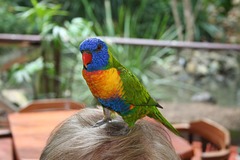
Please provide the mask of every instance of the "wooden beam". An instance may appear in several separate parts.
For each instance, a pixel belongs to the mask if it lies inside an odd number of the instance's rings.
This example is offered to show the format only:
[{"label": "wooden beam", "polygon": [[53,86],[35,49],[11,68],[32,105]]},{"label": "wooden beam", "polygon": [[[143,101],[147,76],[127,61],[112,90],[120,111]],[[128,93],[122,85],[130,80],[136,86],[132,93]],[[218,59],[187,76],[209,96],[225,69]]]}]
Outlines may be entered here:
[{"label": "wooden beam", "polygon": [[[110,42],[117,44],[129,45],[146,46],[158,47],[162,47],[183,48],[207,49],[210,50],[240,50],[240,45],[234,44],[215,43],[201,42],[196,42],[176,41],[158,40],[150,39],[146,39],[130,38],[110,37],[98,37],[105,41]],[[0,34],[0,45],[3,44],[21,44],[38,45],[42,42],[42,37],[39,35],[31,35],[11,34]]]},{"label": "wooden beam", "polygon": [[26,55],[24,55],[20,57],[13,60],[2,66],[0,66],[0,71],[2,71],[7,70],[11,68],[13,64],[18,63],[22,64],[23,63],[28,61],[26,60],[28,60]]},{"label": "wooden beam", "polygon": [[105,41],[118,44],[132,45],[147,46],[163,47],[182,48],[189,48],[202,49],[221,50],[240,50],[240,45],[230,44],[215,43],[201,42],[195,42],[177,41],[172,41],[160,40],[146,39],[128,38],[109,37],[97,37]]},{"label": "wooden beam", "polygon": [[39,35],[30,35],[14,34],[0,34],[0,45],[3,46],[16,45],[21,47],[25,47],[31,45],[39,45],[41,43],[42,39],[43,38]]},{"label": "wooden beam", "polygon": [[22,64],[35,59],[40,56],[41,50],[41,48],[39,47],[35,47],[37,48],[32,51],[30,51],[26,54],[22,54],[16,55],[16,54],[15,52],[16,57],[10,58],[8,59],[10,60],[4,61],[2,62],[1,60],[0,63],[1,61],[0,66],[0,72],[2,71],[9,70],[12,66],[13,64],[18,63]]},{"label": "wooden beam", "polygon": [[41,42],[42,38],[40,35],[30,35],[14,34],[0,34],[0,41],[14,41],[18,42],[16,41],[22,41],[20,42],[24,41],[37,42]]}]

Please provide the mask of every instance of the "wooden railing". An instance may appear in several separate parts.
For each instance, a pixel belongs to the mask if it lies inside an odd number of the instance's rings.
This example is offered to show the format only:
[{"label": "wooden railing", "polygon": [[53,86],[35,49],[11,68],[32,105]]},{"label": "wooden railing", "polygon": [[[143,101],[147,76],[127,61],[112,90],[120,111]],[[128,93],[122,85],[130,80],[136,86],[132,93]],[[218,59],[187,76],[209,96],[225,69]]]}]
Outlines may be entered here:
[{"label": "wooden railing", "polygon": [[39,35],[30,35],[14,34],[0,34],[0,44],[1,46],[12,45],[16,45],[14,44],[21,46],[35,45],[39,45],[41,43],[42,39],[43,38]]},{"label": "wooden railing", "polygon": [[[240,51],[240,45],[232,44],[214,43],[202,42],[198,42],[176,41],[170,41],[162,40],[146,39],[130,38],[110,37],[97,37],[109,43],[112,43],[126,45],[146,46],[159,47],[168,47],[181,49],[185,48],[196,49],[219,50],[233,50]],[[20,47],[28,47],[34,45],[34,46],[38,46],[39,48],[43,38],[39,35],[33,35],[11,34],[0,34],[0,46],[12,46],[12,45]],[[5,63],[0,64],[0,71],[8,70],[15,63],[24,63],[31,60],[28,55],[31,55],[29,54],[25,55],[12,59],[8,62],[3,62]]]},{"label": "wooden railing", "polygon": [[202,49],[221,50],[240,50],[240,45],[229,44],[217,43],[200,42],[196,42],[178,41],[174,41],[160,40],[146,39],[128,38],[110,37],[98,37],[100,38],[108,42],[108,41],[117,44],[135,45],[142,46],[164,47],[179,48],[185,48]]},{"label": "wooden railing", "polygon": [[[151,39],[146,39],[130,38],[110,37],[98,37],[108,42],[111,42],[117,44],[135,45],[142,46],[153,46],[162,47],[183,48],[190,48],[201,49],[222,50],[239,50],[240,52],[240,45],[232,44],[215,43],[201,42],[197,42],[177,41],[157,40]],[[5,45],[14,44],[26,46],[27,45],[37,45],[41,43],[42,39],[43,38],[39,35],[31,35],[11,34],[0,34],[0,45]]]}]

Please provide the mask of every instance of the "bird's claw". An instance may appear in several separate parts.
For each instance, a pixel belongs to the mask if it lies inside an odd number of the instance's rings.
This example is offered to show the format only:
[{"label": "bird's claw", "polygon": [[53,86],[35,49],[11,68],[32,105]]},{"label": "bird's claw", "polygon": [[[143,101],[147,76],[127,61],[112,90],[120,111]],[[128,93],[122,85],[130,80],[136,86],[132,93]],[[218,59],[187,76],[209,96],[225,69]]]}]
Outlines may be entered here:
[{"label": "bird's claw", "polygon": [[111,117],[108,117],[104,118],[96,122],[96,124],[92,127],[98,127],[106,123],[107,123],[112,120]]},{"label": "bird's claw", "polygon": [[122,128],[121,130],[114,132],[107,133],[111,136],[119,136],[126,135],[131,133],[131,129],[127,128]]},{"label": "bird's claw", "polygon": [[111,136],[119,136],[126,135],[130,133],[131,133],[132,129],[129,129],[127,124],[122,122],[117,121],[113,121],[107,125],[107,134]]}]

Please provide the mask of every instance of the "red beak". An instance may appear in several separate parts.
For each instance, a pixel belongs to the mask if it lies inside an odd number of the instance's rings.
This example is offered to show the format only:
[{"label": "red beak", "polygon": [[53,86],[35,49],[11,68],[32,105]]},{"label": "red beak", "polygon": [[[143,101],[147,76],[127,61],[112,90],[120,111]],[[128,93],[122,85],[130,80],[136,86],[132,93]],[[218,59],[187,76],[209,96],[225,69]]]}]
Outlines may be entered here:
[{"label": "red beak", "polygon": [[83,63],[86,68],[87,68],[87,64],[88,64],[92,62],[92,54],[89,54],[84,52],[82,55]]}]

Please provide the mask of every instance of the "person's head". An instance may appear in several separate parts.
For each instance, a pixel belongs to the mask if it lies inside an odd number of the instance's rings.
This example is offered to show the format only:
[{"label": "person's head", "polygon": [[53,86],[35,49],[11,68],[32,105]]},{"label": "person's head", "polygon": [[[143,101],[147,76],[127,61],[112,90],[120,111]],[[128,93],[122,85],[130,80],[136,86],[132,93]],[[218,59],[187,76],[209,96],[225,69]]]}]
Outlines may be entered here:
[{"label": "person's head", "polygon": [[135,125],[130,133],[122,136],[112,136],[112,133],[117,131],[124,123],[120,119],[98,127],[92,127],[96,122],[102,118],[102,114],[99,110],[93,109],[84,109],[72,116],[60,124],[52,133],[49,138],[46,146],[43,151],[40,159],[43,160],[109,160],[171,160],[179,159],[173,148],[169,137],[164,129],[165,128],[158,127],[152,123],[146,120],[139,120]]}]

